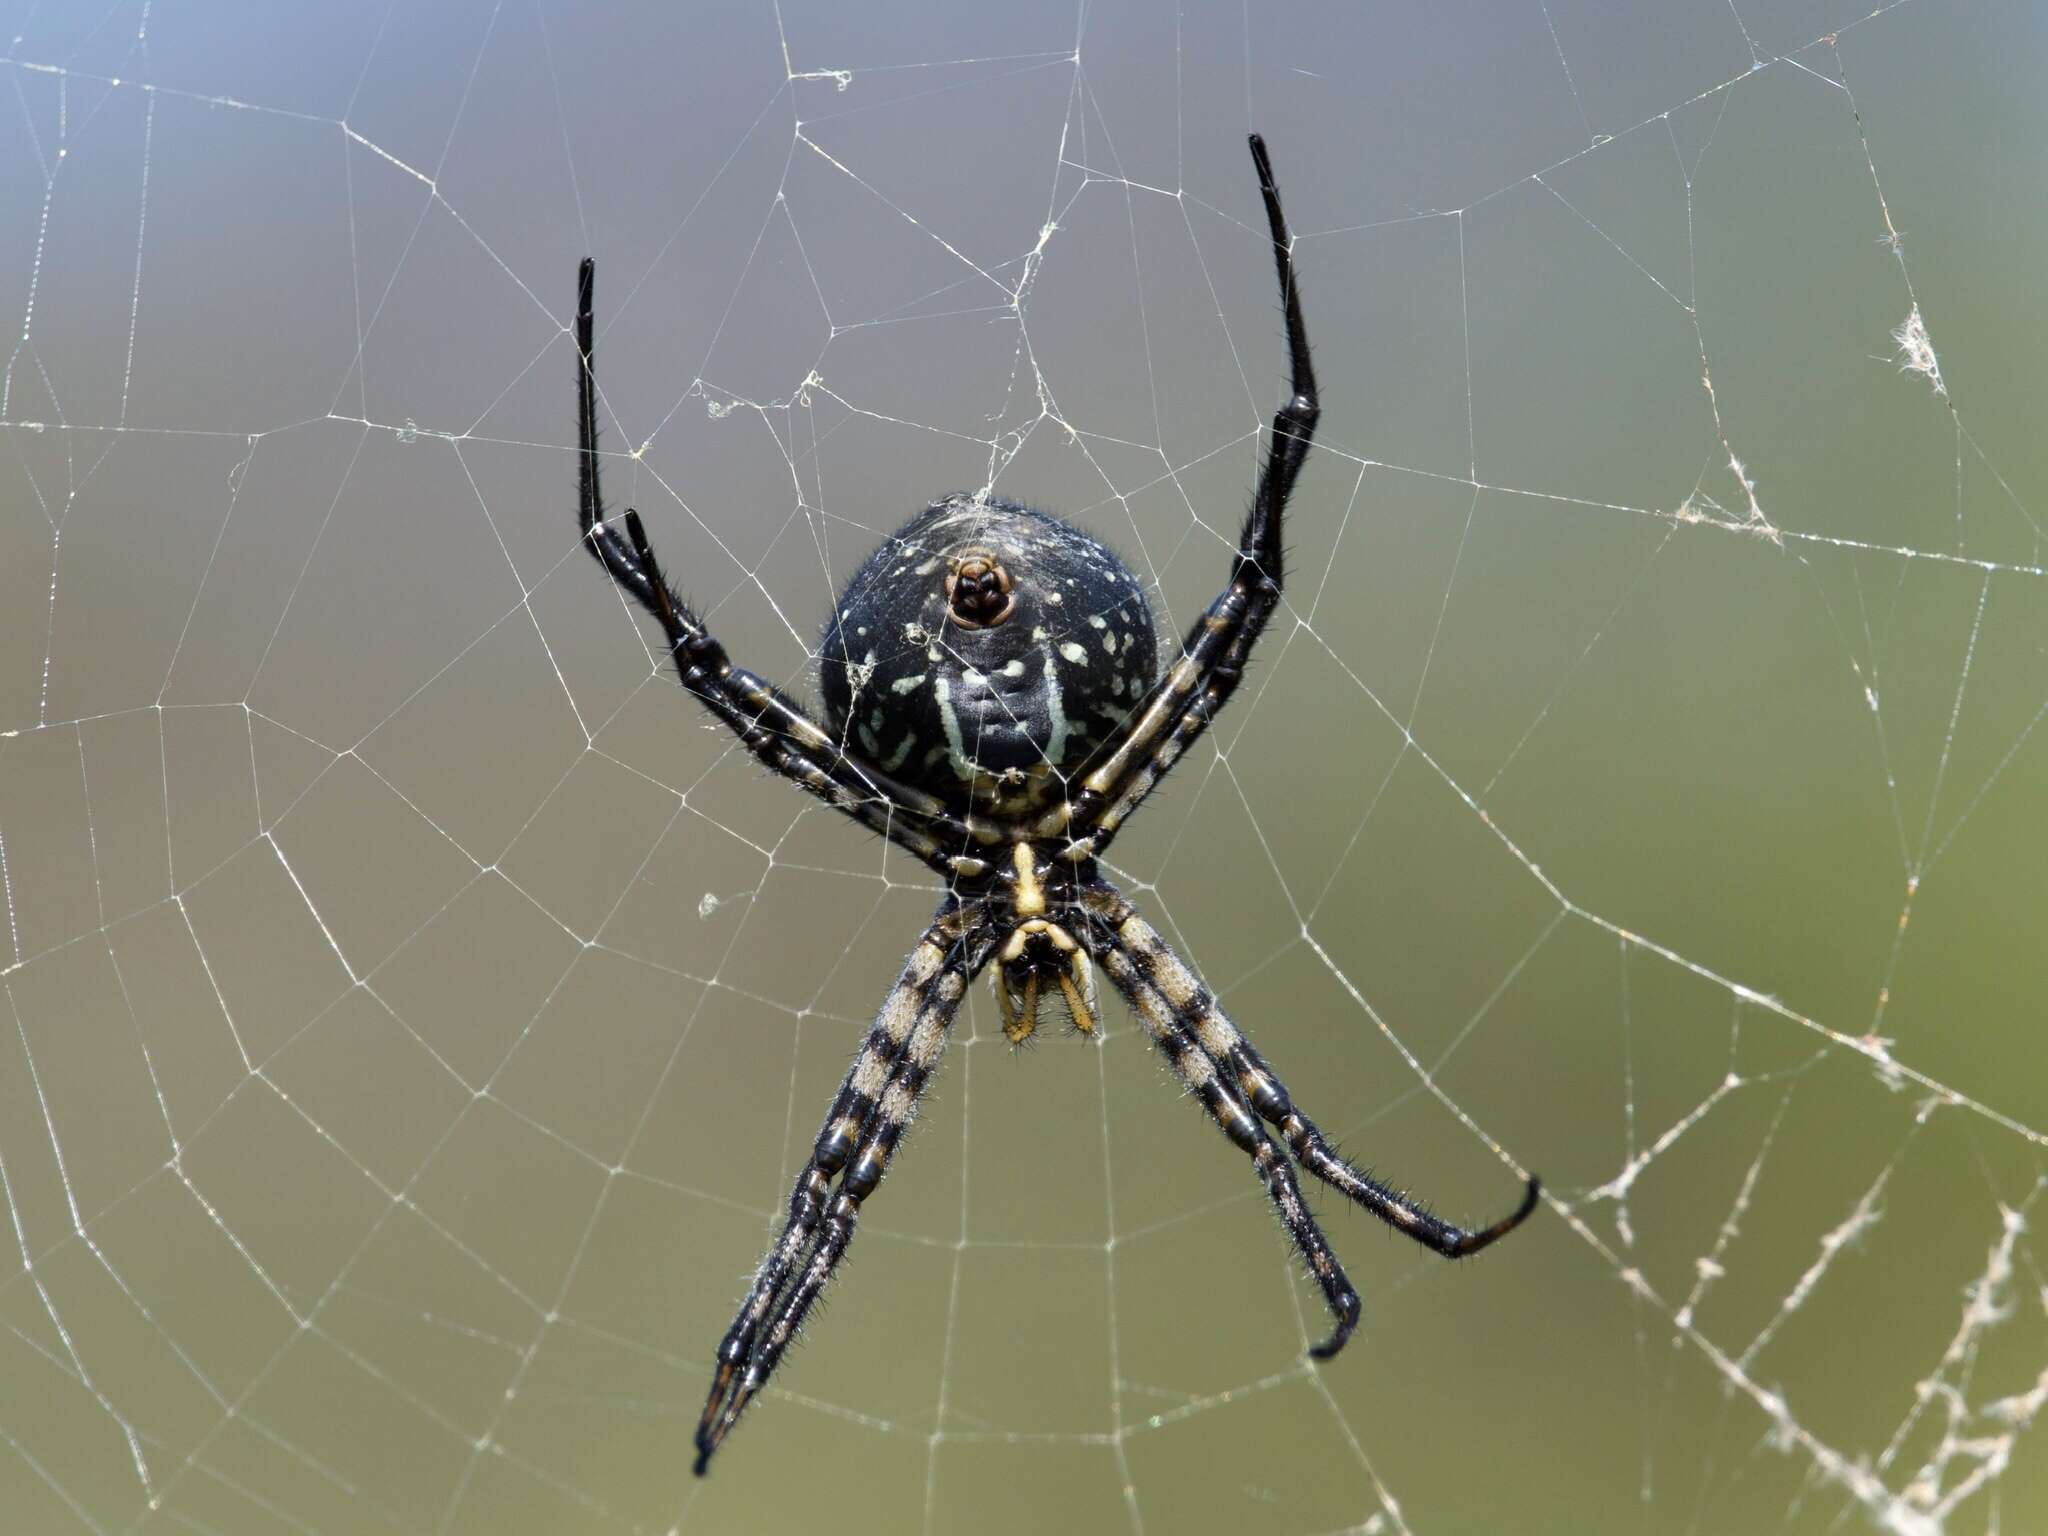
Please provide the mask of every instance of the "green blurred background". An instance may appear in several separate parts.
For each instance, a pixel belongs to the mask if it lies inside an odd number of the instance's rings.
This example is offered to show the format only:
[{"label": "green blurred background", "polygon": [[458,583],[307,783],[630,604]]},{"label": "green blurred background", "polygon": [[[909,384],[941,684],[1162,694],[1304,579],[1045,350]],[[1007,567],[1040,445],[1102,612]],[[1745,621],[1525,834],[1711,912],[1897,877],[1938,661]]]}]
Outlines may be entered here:
[{"label": "green blurred background", "polygon": [[[0,612],[0,1190],[0,1529],[99,1532],[2034,1530],[2048,1523],[2048,1319],[2034,1233],[2044,1207],[2048,632],[2043,17],[2027,4],[1792,2],[1174,5],[271,6],[0,4]],[[1175,633],[1218,586],[1284,361],[1245,132],[1267,135],[1287,197],[1325,397],[1324,431],[1290,514],[1290,596],[1233,711],[1116,846],[1116,871],[1351,1154],[1460,1219],[1490,1217],[1539,1171],[1551,1203],[1498,1251],[1447,1267],[1330,1200],[1321,1215],[1368,1303],[1362,1335],[1327,1368],[1303,1360],[1324,1323],[1249,1175],[1114,1006],[1101,1047],[1057,1036],[1015,1055],[977,988],[922,1120],[809,1338],[700,1484],[686,1456],[712,1353],[837,1078],[935,894],[922,870],[765,778],[659,671],[649,634],[575,547],[569,320],[576,259],[596,256],[611,484],[740,658],[801,690],[837,581],[927,496],[982,484],[1071,514],[1124,552]],[[1919,314],[1941,372],[1902,370],[1892,332]]]}]

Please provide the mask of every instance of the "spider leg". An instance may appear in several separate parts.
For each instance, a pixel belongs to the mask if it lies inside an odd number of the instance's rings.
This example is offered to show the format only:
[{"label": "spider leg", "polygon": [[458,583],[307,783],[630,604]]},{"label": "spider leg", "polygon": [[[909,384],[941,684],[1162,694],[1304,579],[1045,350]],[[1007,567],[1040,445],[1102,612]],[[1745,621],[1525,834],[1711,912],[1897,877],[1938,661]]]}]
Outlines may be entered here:
[{"label": "spider leg", "polygon": [[579,451],[579,519],[586,547],[615,583],[661,623],[683,687],[721,719],[765,766],[911,852],[942,876],[980,874],[981,860],[955,852],[968,845],[970,830],[934,796],[895,780],[834,740],[799,703],[750,670],[735,665],[722,645],[670,585],[654,555],[636,510],[623,513],[624,536],[606,520],[601,487],[593,359],[594,263],[587,258],[580,265],[576,324]]},{"label": "spider leg", "polygon": [[[1373,1179],[1332,1149],[1320,1129],[1294,1106],[1283,1083],[1220,1008],[1209,989],[1120,894],[1105,885],[1087,897],[1105,945],[1104,965],[1189,1082],[1211,1100],[1196,1078],[1213,1071],[1242,1103],[1278,1130],[1301,1167],[1401,1233],[1447,1258],[1476,1254],[1523,1223],[1539,1203],[1540,1181],[1532,1176],[1515,1211],[1484,1228],[1469,1231],[1440,1220],[1408,1196]],[[1310,1353],[1327,1359],[1341,1347],[1356,1321],[1356,1297],[1350,1293],[1350,1311],[1343,1309],[1283,1204],[1282,1216],[1339,1318],[1339,1331]],[[1207,1066],[1184,1067],[1183,1058],[1190,1049],[1198,1050]],[[1217,1115],[1235,1141],[1251,1149],[1237,1127]],[[1307,1233],[1320,1243],[1322,1235],[1304,1215]]]},{"label": "spider leg", "polygon": [[1532,1213],[1540,1197],[1540,1180],[1531,1175],[1516,1209],[1487,1227],[1469,1231],[1437,1218],[1414,1199],[1374,1179],[1336,1152],[1313,1121],[1295,1107],[1285,1086],[1264,1059],[1225,1014],[1210,991],[1152,927],[1119,897],[1114,908],[1116,941],[1171,1003],[1190,1032],[1231,1078],[1259,1116],[1278,1130],[1301,1167],[1399,1232],[1444,1257],[1459,1258],[1479,1252],[1522,1224]]},{"label": "spider leg", "polygon": [[[1403,1234],[1446,1258],[1458,1258],[1478,1253],[1518,1227],[1533,1213],[1541,1195],[1541,1179],[1530,1175],[1516,1209],[1485,1227],[1470,1231],[1440,1220],[1410,1196],[1377,1181],[1332,1148],[1317,1125],[1294,1106],[1286,1087],[1241,1033],[1226,1055],[1227,1065],[1258,1113],[1283,1136],[1297,1161],[1312,1175]],[[1218,1032],[1236,1029],[1210,1000],[1215,1022],[1210,1026]]]},{"label": "spider leg", "polygon": [[1077,860],[1100,854],[1123,821],[1234,694],[1251,651],[1279,601],[1283,577],[1283,513],[1311,446],[1320,414],[1319,398],[1291,255],[1292,241],[1264,141],[1252,134],[1249,143],[1267,215],[1287,331],[1290,371],[1290,395],[1274,414],[1266,459],[1243,524],[1227,585],[1187,633],[1180,658],[1155,683],[1126,720],[1076,771],[1079,789],[1036,830],[1046,837],[1065,831],[1071,840],[1067,855]]},{"label": "spider leg", "polygon": [[1178,1075],[1234,1144],[1249,1156],[1285,1229],[1324,1296],[1335,1321],[1331,1334],[1309,1350],[1316,1359],[1330,1359],[1342,1349],[1358,1324],[1361,1301],[1306,1203],[1293,1168],[1199,1034],[1194,1014],[1178,993],[1178,979],[1157,972],[1141,939],[1152,932],[1120,895],[1104,887],[1088,903],[1097,916],[1100,964],[1137,1014]]},{"label": "spider leg", "polygon": [[994,947],[994,929],[981,906],[963,906],[951,896],[916,944],[836,1095],[791,1194],[786,1228],[764,1257],[734,1321],[718,1347],[712,1383],[697,1430],[695,1471],[699,1476],[742,1412],[769,1379],[848,1249],[861,1204],[879,1183],[936,1065],[965,989]]}]

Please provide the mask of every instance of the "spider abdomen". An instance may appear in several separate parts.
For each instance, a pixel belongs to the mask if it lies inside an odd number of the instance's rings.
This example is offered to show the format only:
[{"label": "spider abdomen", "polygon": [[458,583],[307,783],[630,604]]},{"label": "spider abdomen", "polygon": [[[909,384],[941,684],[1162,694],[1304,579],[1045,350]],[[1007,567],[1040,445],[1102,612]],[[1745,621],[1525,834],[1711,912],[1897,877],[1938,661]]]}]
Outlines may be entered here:
[{"label": "spider abdomen", "polygon": [[928,790],[951,804],[1015,813],[1055,799],[1064,789],[1060,778],[1121,723],[1156,678],[1157,652],[1150,607],[1136,578],[1107,546],[1057,517],[1005,499],[956,493],[933,502],[878,547],[850,581],[822,638],[821,683],[828,723],[841,740],[892,775]]}]

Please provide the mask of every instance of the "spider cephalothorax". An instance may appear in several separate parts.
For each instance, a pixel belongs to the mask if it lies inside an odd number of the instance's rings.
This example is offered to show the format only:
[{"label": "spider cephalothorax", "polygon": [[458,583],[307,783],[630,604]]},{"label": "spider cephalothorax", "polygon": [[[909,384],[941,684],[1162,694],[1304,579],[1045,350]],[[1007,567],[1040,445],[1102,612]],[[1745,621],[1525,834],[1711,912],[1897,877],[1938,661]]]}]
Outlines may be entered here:
[{"label": "spider cephalothorax", "polygon": [[956,493],[937,499],[877,548],[852,578],[824,632],[820,669],[827,725],[884,771],[931,792],[956,809],[1011,813],[1046,805],[1064,793],[1060,777],[1119,726],[1154,680],[1158,659],[1152,618],[1143,591],[1119,558],[1099,541],[1060,519],[1001,497]]},{"label": "spider cephalothorax", "polygon": [[667,582],[634,510],[615,529],[603,514],[593,365],[592,263],[582,263],[577,314],[580,524],[587,546],[615,583],[660,621],[681,681],[764,764],[918,858],[945,882],[945,893],[843,1080],[790,1195],[787,1218],[720,1345],[696,1438],[698,1474],[775,1370],[848,1250],[863,1203],[876,1189],[934,1070],[970,980],[988,966],[1010,1040],[1031,1036],[1042,1004],[1059,999],[1082,1032],[1095,1032],[1095,970],[1105,972],[1188,1090],[1251,1163],[1335,1323],[1312,1355],[1331,1358],[1356,1328],[1361,1302],[1303,1199],[1296,1166],[1431,1250],[1451,1258],[1480,1251],[1528,1218],[1539,1196],[1532,1176],[1515,1211],[1477,1231],[1454,1227],[1339,1156],[1196,974],[1101,873],[1096,860],[1134,810],[1229,701],[1282,589],[1282,517],[1320,413],[1284,214],[1262,140],[1250,139],[1280,284],[1291,377],[1223,590],[1187,631],[1175,662],[1160,673],[1150,612],[1135,579],[1103,544],[1059,519],[987,493],[942,496],[885,542],[856,573],[825,631],[820,665],[826,721],[733,660]]},{"label": "spider cephalothorax", "polygon": [[997,952],[990,979],[1002,1013],[1005,1035],[1013,1045],[1022,1045],[1035,1031],[1040,1004],[1058,997],[1078,1031],[1094,1033],[1097,1004],[1089,946],[1074,930],[1087,931],[1080,895],[1100,878],[1092,866],[1079,870],[1046,855],[1026,841],[1012,847],[1012,868],[993,881],[1009,929]]}]

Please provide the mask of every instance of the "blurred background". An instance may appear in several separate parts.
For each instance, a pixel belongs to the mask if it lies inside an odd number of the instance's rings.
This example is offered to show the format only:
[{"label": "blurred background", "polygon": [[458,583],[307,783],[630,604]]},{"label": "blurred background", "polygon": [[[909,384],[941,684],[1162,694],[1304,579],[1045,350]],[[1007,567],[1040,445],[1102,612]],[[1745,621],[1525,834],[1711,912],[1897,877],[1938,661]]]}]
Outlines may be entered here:
[{"label": "blurred background", "polygon": [[[2048,975],[2048,478],[2042,13],[2011,2],[1155,4],[324,5],[0,3],[0,1186],[0,1525],[31,1532],[1452,1531],[2024,1530],[2047,1510],[2043,1005]],[[1498,1250],[1448,1266],[1331,1199],[1320,1214],[1367,1302],[1362,1334],[1327,1367],[1303,1358],[1326,1324],[1242,1160],[1187,1102],[1119,1005],[1099,1046],[1056,1033],[1015,1054],[977,987],[921,1119],[806,1341],[700,1483],[687,1454],[713,1351],[845,1063],[937,894],[922,868],[768,778],[673,685],[642,621],[576,547],[571,319],[577,259],[596,257],[608,483],[739,658],[804,694],[837,584],[927,497],[982,485],[1068,514],[1124,552],[1174,636],[1219,587],[1285,361],[1246,131],[1266,134],[1288,200],[1326,416],[1289,518],[1289,595],[1231,712],[1115,846],[1115,871],[1351,1155],[1460,1220],[1489,1220],[1540,1172],[1549,1202]]]}]

